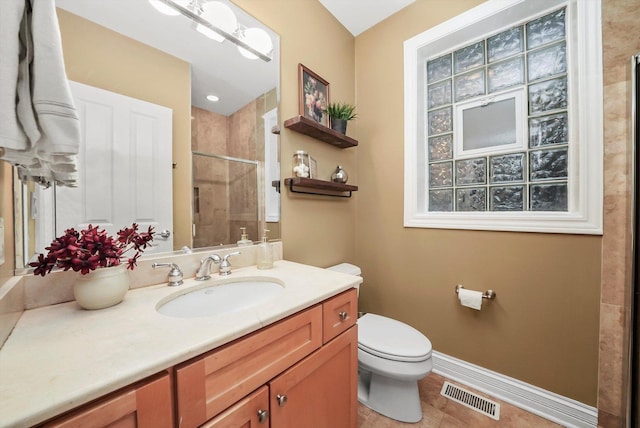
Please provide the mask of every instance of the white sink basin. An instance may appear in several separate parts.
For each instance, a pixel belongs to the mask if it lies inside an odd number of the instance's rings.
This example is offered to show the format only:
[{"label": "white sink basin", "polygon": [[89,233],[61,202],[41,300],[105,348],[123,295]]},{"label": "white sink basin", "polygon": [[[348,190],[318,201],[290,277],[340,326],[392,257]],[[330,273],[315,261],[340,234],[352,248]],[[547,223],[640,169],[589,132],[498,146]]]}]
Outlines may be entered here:
[{"label": "white sink basin", "polygon": [[190,318],[211,316],[234,312],[257,306],[272,300],[284,291],[283,284],[273,279],[242,279],[208,286],[191,291],[159,304],[157,311],[162,314],[175,317]]}]

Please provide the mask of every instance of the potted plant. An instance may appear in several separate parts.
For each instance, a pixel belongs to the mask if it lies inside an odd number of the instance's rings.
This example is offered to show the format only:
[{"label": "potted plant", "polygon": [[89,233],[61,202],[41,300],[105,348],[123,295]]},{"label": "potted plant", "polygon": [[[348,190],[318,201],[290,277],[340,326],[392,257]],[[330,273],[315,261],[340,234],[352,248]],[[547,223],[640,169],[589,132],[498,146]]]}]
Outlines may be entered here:
[{"label": "potted plant", "polygon": [[355,113],[355,106],[347,103],[338,102],[328,104],[325,110],[330,119],[331,128],[343,134],[346,134],[346,130],[347,122],[356,118],[357,118],[357,113]]},{"label": "potted plant", "polygon": [[[154,232],[151,226],[144,232],[138,232],[138,225],[134,222],[131,227],[121,229],[115,237],[109,236],[105,230],[91,225],[79,232],[72,228],[65,230],[63,235],[53,240],[47,250],[47,255],[39,254],[37,261],[28,264],[34,268],[34,275],[46,276],[56,266],[64,271],[71,270],[81,273],[74,285],[74,295],[78,303],[85,309],[99,309],[111,306],[121,302],[129,287],[129,283],[126,269],[134,269],[138,259],[153,239]],[[134,251],[134,254],[126,254]]]}]

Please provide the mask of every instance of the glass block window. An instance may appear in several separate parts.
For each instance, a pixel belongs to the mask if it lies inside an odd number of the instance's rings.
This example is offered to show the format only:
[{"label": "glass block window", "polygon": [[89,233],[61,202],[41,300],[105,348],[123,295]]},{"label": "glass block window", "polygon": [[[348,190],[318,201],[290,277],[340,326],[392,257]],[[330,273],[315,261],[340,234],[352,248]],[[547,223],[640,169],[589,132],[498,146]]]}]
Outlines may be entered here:
[{"label": "glass block window", "polygon": [[[567,212],[569,208],[570,145],[574,143],[569,132],[569,101],[570,79],[567,63],[567,10],[563,7],[502,31],[468,43],[458,48],[424,61],[426,122],[425,126],[426,170],[424,174],[427,190],[426,206],[428,212]],[[464,132],[464,143],[458,142]]]},{"label": "glass block window", "polygon": [[603,192],[603,93],[601,0],[502,0],[481,3],[465,12],[404,41],[404,227],[511,231],[520,232],[602,234]]}]

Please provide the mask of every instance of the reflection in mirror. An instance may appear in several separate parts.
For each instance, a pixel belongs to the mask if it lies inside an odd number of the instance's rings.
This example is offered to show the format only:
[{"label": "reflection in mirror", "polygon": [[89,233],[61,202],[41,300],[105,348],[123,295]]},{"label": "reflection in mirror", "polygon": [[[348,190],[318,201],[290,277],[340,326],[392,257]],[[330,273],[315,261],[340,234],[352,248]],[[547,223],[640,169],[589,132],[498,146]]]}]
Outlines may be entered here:
[{"label": "reflection in mirror", "polygon": [[[227,41],[217,42],[197,30],[194,22],[183,16],[169,16],[158,13],[147,0],[56,0],[68,79],[85,85],[172,109],[172,132],[173,224],[165,228],[172,233],[173,250],[235,244],[240,238],[240,227],[246,227],[250,238],[256,242],[263,226],[269,229],[271,238],[280,238],[279,195],[270,184],[279,178],[278,137],[270,132],[276,123],[279,94],[279,36],[229,1],[222,0],[237,17],[239,31],[260,27],[266,31],[273,42],[272,60],[250,59],[239,51],[237,46]],[[77,224],[56,224],[55,188],[46,196],[32,185],[23,185],[16,181],[14,185],[15,206],[16,268],[19,274],[31,258],[67,228],[98,221],[110,222],[109,213],[102,213],[79,220]],[[86,158],[99,163],[107,155],[87,149]],[[80,169],[89,175],[92,167],[81,164]],[[218,103],[207,100],[208,94],[218,96]],[[100,182],[103,178],[90,175],[88,180]],[[49,237],[42,233],[42,229],[49,230]]]},{"label": "reflection in mirror", "polygon": [[[235,230],[245,227],[249,236],[257,236],[259,226],[257,214],[257,197],[249,198],[235,196],[238,195],[255,194],[258,188],[259,180],[259,163],[254,161],[199,152],[194,152],[193,166],[194,170],[194,247],[206,247],[212,242],[231,242]],[[219,227],[225,225],[229,227]]]}]

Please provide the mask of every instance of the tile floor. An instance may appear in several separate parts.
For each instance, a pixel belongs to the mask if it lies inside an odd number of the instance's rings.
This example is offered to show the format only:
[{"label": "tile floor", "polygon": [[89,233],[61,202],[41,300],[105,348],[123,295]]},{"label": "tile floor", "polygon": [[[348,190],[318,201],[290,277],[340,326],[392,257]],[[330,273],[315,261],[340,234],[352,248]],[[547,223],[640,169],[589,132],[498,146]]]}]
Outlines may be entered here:
[{"label": "tile floor", "polygon": [[444,397],[440,394],[445,378],[432,372],[424,379],[419,384],[423,413],[423,420],[416,424],[407,424],[386,418],[359,403],[359,428],[408,428],[412,427],[419,428],[473,428],[496,427],[523,428],[544,428],[559,427],[559,425],[489,396],[478,392],[464,385],[448,380],[450,382],[470,391],[475,392],[484,397],[500,403],[500,420],[495,420]]}]

